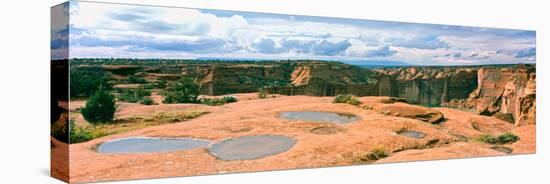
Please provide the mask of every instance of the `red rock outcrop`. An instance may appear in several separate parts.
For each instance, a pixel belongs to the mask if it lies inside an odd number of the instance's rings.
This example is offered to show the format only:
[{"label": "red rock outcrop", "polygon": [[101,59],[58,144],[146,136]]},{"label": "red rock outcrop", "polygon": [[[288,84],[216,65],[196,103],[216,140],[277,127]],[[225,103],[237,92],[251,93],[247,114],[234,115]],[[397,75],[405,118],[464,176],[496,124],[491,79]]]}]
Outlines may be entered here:
[{"label": "red rock outcrop", "polygon": [[517,68],[482,68],[478,70],[478,88],[472,92],[469,97],[464,103],[464,107],[475,108],[480,114],[487,115],[496,115],[497,118],[506,115],[512,116],[514,125],[524,125],[535,124],[536,114],[535,108],[536,104],[536,70],[534,66],[519,65]]},{"label": "red rock outcrop", "polygon": [[376,106],[374,110],[385,115],[389,115],[408,118],[415,119],[426,122],[432,124],[437,124],[444,120],[444,116],[442,112],[425,107],[407,104],[405,103],[390,103],[392,104],[387,104]]},{"label": "red rock outcrop", "polygon": [[516,125],[528,125],[535,124],[536,118],[536,72],[535,65],[520,65],[487,66],[441,67],[426,67],[392,68],[377,70],[380,73],[378,87],[380,92],[379,96],[392,96],[404,98],[408,101],[414,103],[438,106],[440,105],[468,109],[473,109],[482,115],[493,116],[512,123]]}]

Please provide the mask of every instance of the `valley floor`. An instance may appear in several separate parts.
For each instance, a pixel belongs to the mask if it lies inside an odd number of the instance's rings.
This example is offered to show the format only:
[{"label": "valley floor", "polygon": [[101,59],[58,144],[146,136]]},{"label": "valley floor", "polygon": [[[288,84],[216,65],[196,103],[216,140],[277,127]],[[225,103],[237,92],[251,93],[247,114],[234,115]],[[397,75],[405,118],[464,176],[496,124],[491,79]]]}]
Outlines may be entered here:
[{"label": "valley floor", "polygon": [[[364,97],[358,98],[362,103],[371,107],[367,109],[347,104],[332,104],[333,97],[289,96],[280,96],[258,99],[256,93],[234,94],[240,101],[220,106],[209,106],[197,104],[164,104],[147,106],[136,104],[122,104],[116,114],[117,118],[132,116],[138,114],[151,114],[160,112],[188,110],[205,111],[210,113],[183,122],[160,125],[103,137],[82,143],[70,145],[70,171],[71,182],[91,182],[109,180],[121,180],[181,176],[204,175],[226,173],[337,166],[357,164],[394,162],[508,155],[491,149],[492,145],[475,141],[471,138],[485,134],[497,135],[506,132],[511,132],[520,137],[519,141],[505,146],[514,150],[511,154],[535,153],[535,125],[517,127],[496,118],[477,115],[473,113],[447,108],[432,108],[443,113],[446,119],[439,124],[430,124],[416,119],[397,117],[393,114],[379,111],[390,106],[405,110],[423,107],[401,103],[386,104],[381,102],[385,97]],[[216,159],[203,148],[190,150],[161,153],[127,154],[107,154],[99,153],[95,150],[99,144],[113,139],[138,136],[157,137],[185,137],[209,140],[215,142],[230,138],[252,135],[265,135],[263,134],[288,136],[296,141],[295,146],[282,153],[254,160],[226,161]],[[279,117],[279,113],[287,111],[318,111],[350,113],[361,118],[357,122],[345,124],[334,124],[287,120]],[[357,159],[357,155],[376,148],[386,150],[390,156],[373,162],[363,162]],[[425,137],[418,139],[397,135],[400,130],[418,131],[424,133]],[[320,128],[332,131],[323,132],[311,131]]]}]

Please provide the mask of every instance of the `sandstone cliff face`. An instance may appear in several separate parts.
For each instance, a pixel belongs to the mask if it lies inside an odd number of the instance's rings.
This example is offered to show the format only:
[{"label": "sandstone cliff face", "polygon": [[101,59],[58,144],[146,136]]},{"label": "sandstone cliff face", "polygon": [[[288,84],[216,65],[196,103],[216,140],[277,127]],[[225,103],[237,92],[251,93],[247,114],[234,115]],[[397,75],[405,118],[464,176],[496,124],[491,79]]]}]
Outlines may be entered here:
[{"label": "sandstone cliff face", "polygon": [[379,90],[378,96],[392,96],[404,98],[408,101],[414,103],[422,104],[430,106],[437,106],[446,103],[451,100],[456,99],[466,99],[469,95],[477,86],[477,81],[476,68],[466,67],[412,67],[408,68],[398,68],[382,69],[378,70],[380,79],[377,86]]},{"label": "sandstone cliff face", "polygon": [[439,105],[469,109],[473,109],[482,115],[493,116],[508,121],[517,125],[526,125],[535,124],[536,118],[536,70],[534,65],[511,65],[507,66],[469,67],[416,67],[383,69],[379,70],[380,74],[379,79],[378,88],[380,92],[378,96],[392,96],[404,98],[409,102],[435,106]]},{"label": "sandstone cliff face", "polygon": [[487,115],[494,115],[497,117],[508,117],[507,120],[512,122],[517,125],[522,125],[535,124],[536,75],[534,66],[519,65],[517,68],[483,68],[478,70],[478,87],[470,94],[469,98],[465,101],[464,106],[471,108],[475,108],[480,114]]},{"label": "sandstone cliff face", "polygon": [[372,76],[373,72],[372,71],[357,67],[340,63],[316,62],[305,62],[293,64],[292,70],[289,81],[291,82],[286,86],[277,86],[268,88],[268,92],[289,95],[299,95],[322,96],[334,96],[340,94],[352,94],[360,96],[366,96],[373,95],[376,90],[376,83],[377,79]]},{"label": "sandstone cliff face", "polygon": [[284,84],[288,83],[288,78],[287,76],[289,72],[285,66],[279,65],[235,65],[233,66],[213,66],[206,70],[206,74],[204,77],[196,76],[197,80],[200,85],[200,90],[202,94],[213,95],[219,95],[235,93],[256,92],[259,87],[269,85],[279,85],[279,83]]}]

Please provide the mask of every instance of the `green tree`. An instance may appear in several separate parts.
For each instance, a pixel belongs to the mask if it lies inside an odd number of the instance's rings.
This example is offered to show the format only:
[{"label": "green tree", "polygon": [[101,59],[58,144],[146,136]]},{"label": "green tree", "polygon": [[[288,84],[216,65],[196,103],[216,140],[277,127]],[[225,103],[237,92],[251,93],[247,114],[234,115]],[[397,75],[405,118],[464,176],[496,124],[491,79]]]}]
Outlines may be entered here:
[{"label": "green tree", "polygon": [[100,85],[97,91],[87,101],[85,107],[80,110],[84,118],[89,122],[93,124],[108,122],[112,121],[114,116],[115,110],[116,112],[115,100],[114,96],[108,93],[108,92],[103,85]]},{"label": "green tree", "polygon": [[198,98],[199,92],[199,85],[191,78],[183,77],[170,85],[163,91],[164,99],[164,103],[172,104],[175,103],[197,103],[199,102]]}]

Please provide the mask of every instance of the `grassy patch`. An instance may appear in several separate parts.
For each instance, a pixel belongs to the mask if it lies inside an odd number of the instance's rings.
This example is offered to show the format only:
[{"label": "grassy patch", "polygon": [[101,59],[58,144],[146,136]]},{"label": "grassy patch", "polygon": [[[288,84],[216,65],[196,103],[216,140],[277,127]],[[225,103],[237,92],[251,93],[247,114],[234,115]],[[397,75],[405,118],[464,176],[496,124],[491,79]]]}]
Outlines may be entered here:
[{"label": "grassy patch", "polygon": [[360,152],[354,153],[354,159],[359,162],[372,162],[380,159],[385,158],[389,156],[389,154],[385,149],[381,148],[375,148],[367,152]]},{"label": "grassy patch", "polygon": [[348,95],[338,95],[334,98],[333,103],[345,103],[353,105],[360,105],[361,103],[355,96],[347,94]]},{"label": "grassy patch", "polygon": [[148,122],[158,122],[162,124],[167,123],[172,123],[184,121],[197,117],[201,115],[207,114],[209,112],[199,111],[190,111],[188,112],[163,112],[155,114],[152,118],[153,119],[148,118],[144,118],[143,121]]},{"label": "grassy patch", "polygon": [[165,124],[185,121],[209,113],[204,111],[189,111],[185,112],[164,112],[155,114],[152,116],[141,117],[135,116],[122,119],[117,119],[112,123],[93,125],[82,127],[70,126],[75,129],[71,131],[71,143],[85,142],[90,140],[109,135],[117,134],[153,126]]},{"label": "grassy patch", "polygon": [[477,141],[486,143],[491,144],[503,144],[512,143],[518,141],[520,138],[518,136],[508,132],[503,134],[502,134],[495,137],[495,136],[487,134],[482,135],[476,138]]},{"label": "grassy patch", "polygon": [[77,128],[74,122],[74,121],[71,120],[70,123],[70,144],[85,142],[93,139],[92,133],[88,131],[81,127],[79,127]]}]

